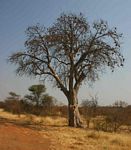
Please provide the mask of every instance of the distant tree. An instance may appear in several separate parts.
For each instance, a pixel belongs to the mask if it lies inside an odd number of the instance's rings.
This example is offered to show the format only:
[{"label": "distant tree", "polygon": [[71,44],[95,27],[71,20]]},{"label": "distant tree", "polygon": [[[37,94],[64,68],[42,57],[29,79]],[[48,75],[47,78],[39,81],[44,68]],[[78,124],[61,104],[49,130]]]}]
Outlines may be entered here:
[{"label": "distant tree", "polygon": [[41,106],[43,99],[43,97],[45,93],[46,89],[44,85],[39,84],[37,85],[33,85],[28,88],[28,89],[30,92],[30,94],[26,95],[25,96],[26,99],[30,101],[30,102],[35,104],[37,107]]},{"label": "distant tree", "polygon": [[38,25],[32,26],[27,28],[26,32],[28,37],[25,43],[25,50],[17,52],[13,54],[9,57],[9,61],[14,64],[18,65],[16,72],[20,75],[39,76],[44,79],[48,79],[54,83],[64,94],[67,98],[68,102],[69,118],[69,126],[77,127],[81,127],[82,123],[79,112],[78,107],[78,99],[77,97],[79,89],[83,82],[94,82],[99,78],[99,74],[108,66],[114,72],[115,67],[123,66],[124,59],[120,51],[121,44],[120,39],[122,35],[118,33],[116,28],[109,28],[109,27],[106,21],[101,20],[90,25],[84,16],[80,12],[80,15],[70,14],[64,14],[63,12],[60,16],[52,26],[46,29],[45,27]]},{"label": "distant tree", "polygon": [[81,105],[84,111],[83,113],[85,117],[87,122],[87,126],[89,127],[90,122],[91,118],[95,116],[97,105],[98,107],[98,98],[95,94],[95,96],[91,96],[91,98],[90,99],[86,99],[82,101]]},{"label": "distant tree", "polygon": [[[33,106],[30,105],[30,107],[32,107],[32,113],[35,113],[36,114],[39,115],[39,114],[48,114],[51,113],[52,109],[55,103],[55,100],[54,97],[51,96],[46,93],[46,88],[45,85],[39,84],[38,85],[33,85],[29,87],[28,89],[30,91],[30,94],[27,95],[25,95],[25,101],[28,102],[33,105]],[[35,107],[33,107],[34,105]],[[29,109],[31,111],[30,109]],[[25,103],[26,104],[26,103]],[[27,104],[28,104],[28,103]]]},{"label": "distant tree", "polygon": [[42,102],[42,106],[46,114],[48,114],[52,113],[53,107],[55,105],[55,101],[56,101],[54,97],[48,95],[48,94],[44,94],[46,95],[43,95]]},{"label": "distant tree", "polygon": [[10,96],[5,99],[11,100],[9,99],[14,100],[19,100],[20,99],[20,95],[19,95],[14,92],[9,92],[9,94]]},{"label": "distant tree", "polygon": [[48,95],[49,94],[45,94],[42,99],[42,105],[45,106],[53,106],[54,105],[54,101],[55,101],[53,97]]},{"label": "distant tree", "polygon": [[98,105],[98,97],[96,95],[95,97],[91,96],[91,99],[87,99],[82,101],[81,105],[84,107],[89,107],[87,108],[93,107],[97,107]]},{"label": "distant tree", "polygon": [[115,107],[122,107],[120,108],[124,107],[127,107],[128,105],[128,103],[124,101],[118,100],[114,102],[113,105]]},{"label": "distant tree", "polygon": [[10,112],[18,114],[20,117],[21,109],[21,104],[20,95],[19,95],[14,92],[9,92],[9,96],[5,99],[4,104],[5,104],[4,108],[6,111],[10,111]]}]

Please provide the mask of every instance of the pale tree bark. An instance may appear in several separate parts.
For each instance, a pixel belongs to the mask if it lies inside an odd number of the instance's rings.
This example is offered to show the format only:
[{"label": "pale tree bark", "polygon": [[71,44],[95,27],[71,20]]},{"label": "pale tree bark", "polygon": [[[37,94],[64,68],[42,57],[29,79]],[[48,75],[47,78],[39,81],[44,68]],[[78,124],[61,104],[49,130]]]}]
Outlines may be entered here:
[{"label": "pale tree bark", "polygon": [[83,123],[81,119],[78,107],[78,101],[77,94],[74,89],[73,92],[69,93],[68,97],[67,95],[68,103],[68,125],[74,127],[82,127],[83,125]]},{"label": "pale tree bark", "polygon": [[78,107],[78,104],[70,105],[69,103],[68,108],[68,114],[69,112],[68,117],[68,125],[74,127],[83,127],[83,125],[80,115]]}]

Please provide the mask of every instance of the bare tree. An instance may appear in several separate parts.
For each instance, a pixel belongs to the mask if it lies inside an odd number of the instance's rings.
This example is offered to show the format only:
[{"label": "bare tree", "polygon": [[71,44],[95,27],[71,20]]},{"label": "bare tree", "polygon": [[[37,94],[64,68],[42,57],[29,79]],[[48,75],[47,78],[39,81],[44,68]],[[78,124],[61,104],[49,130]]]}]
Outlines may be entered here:
[{"label": "bare tree", "polygon": [[98,105],[98,99],[97,95],[93,96],[89,96],[91,97],[88,99],[86,99],[82,101],[81,105],[83,109],[83,114],[86,120],[87,126],[89,128],[91,118],[94,117],[95,117]]},{"label": "bare tree", "polygon": [[113,105],[115,107],[119,107],[123,108],[129,106],[127,105],[129,104],[124,101],[118,100],[114,102]]},{"label": "bare tree", "polygon": [[16,72],[20,75],[39,76],[44,79],[49,79],[50,81],[54,81],[55,85],[64,93],[67,98],[68,102],[69,114],[69,126],[81,127],[82,123],[78,108],[78,100],[77,96],[80,87],[84,81],[91,82],[97,80],[100,74],[107,66],[113,71],[116,66],[123,66],[123,57],[120,51],[120,39],[122,35],[118,33],[116,28],[109,28],[107,22],[101,20],[90,25],[89,24],[84,16],[80,13],[79,15],[71,14],[64,14],[63,12],[60,16],[52,26],[48,28],[39,25],[28,27],[26,31],[27,35],[27,39],[25,42],[25,50],[17,52],[13,54],[9,57],[9,61],[14,64],[18,65]]}]

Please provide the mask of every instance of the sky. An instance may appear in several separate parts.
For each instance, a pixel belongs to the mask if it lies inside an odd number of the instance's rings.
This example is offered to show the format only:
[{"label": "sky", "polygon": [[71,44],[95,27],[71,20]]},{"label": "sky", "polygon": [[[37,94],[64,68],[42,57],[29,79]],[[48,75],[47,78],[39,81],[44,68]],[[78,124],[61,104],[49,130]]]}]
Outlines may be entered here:
[{"label": "sky", "polygon": [[[28,87],[34,84],[39,84],[39,79],[31,79],[24,76],[22,77],[16,76],[15,71],[16,67],[6,62],[9,55],[13,52],[17,52],[19,50],[24,49],[24,42],[26,39],[25,31],[28,26],[34,25],[38,23],[47,27],[52,25],[62,12],[69,13],[74,13],[79,14],[81,11],[90,23],[97,20],[102,19],[107,21],[110,27],[117,27],[119,32],[123,34],[122,42],[122,46],[121,50],[125,58],[125,64],[123,68],[117,68],[115,72],[111,73],[108,69],[107,72],[101,76],[100,80],[96,81],[91,87],[87,83],[81,87],[78,97],[80,101],[87,98],[91,96],[97,95],[99,104],[102,105],[110,105],[117,100],[121,100],[131,104],[131,10],[130,8],[131,4],[131,0],[0,0],[0,98],[1,100],[5,99],[10,91],[13,91],[23,96],[28,92]],[[67,103],[65,96],[57,88],[53,88],[51,83],[46,83],[47,92],[63,103]]]}]

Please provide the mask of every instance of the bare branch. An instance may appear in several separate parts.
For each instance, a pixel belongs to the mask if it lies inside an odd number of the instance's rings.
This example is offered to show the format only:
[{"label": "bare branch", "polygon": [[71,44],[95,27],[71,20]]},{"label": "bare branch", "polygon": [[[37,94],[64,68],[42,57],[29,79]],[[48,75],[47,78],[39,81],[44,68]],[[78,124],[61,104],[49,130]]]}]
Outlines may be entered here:
[{"label": "bare branch", "polygon": [[9,59],[10,62],[18,65],[17,73],[22,74],[34,75],[34,76],[38,75],[43,78],[48,79],[55,82],[55,85],[63,91],[66,96],[71,92],[77,93],[84,80],[85,81],[92,82],[98,79],[100,73],[108,66],[113,72],[116,66],[117,67],[123,66],[124,60],[123,56],[120,51],[121,47],[120,48],[121,44],[120,40],[122,35],[118,33],[116,28],[109,28],[107,22],[102,20],[93,23],[93,25],[89,25],[88,21],[86,19],[82,14],[78,15],[72,14],[62,14],[51,27],[46,29],[45,27],[38,25],[27,28],[26,33],[28,38],[25,43],[25,52],[18,52],[10,56]]}]

